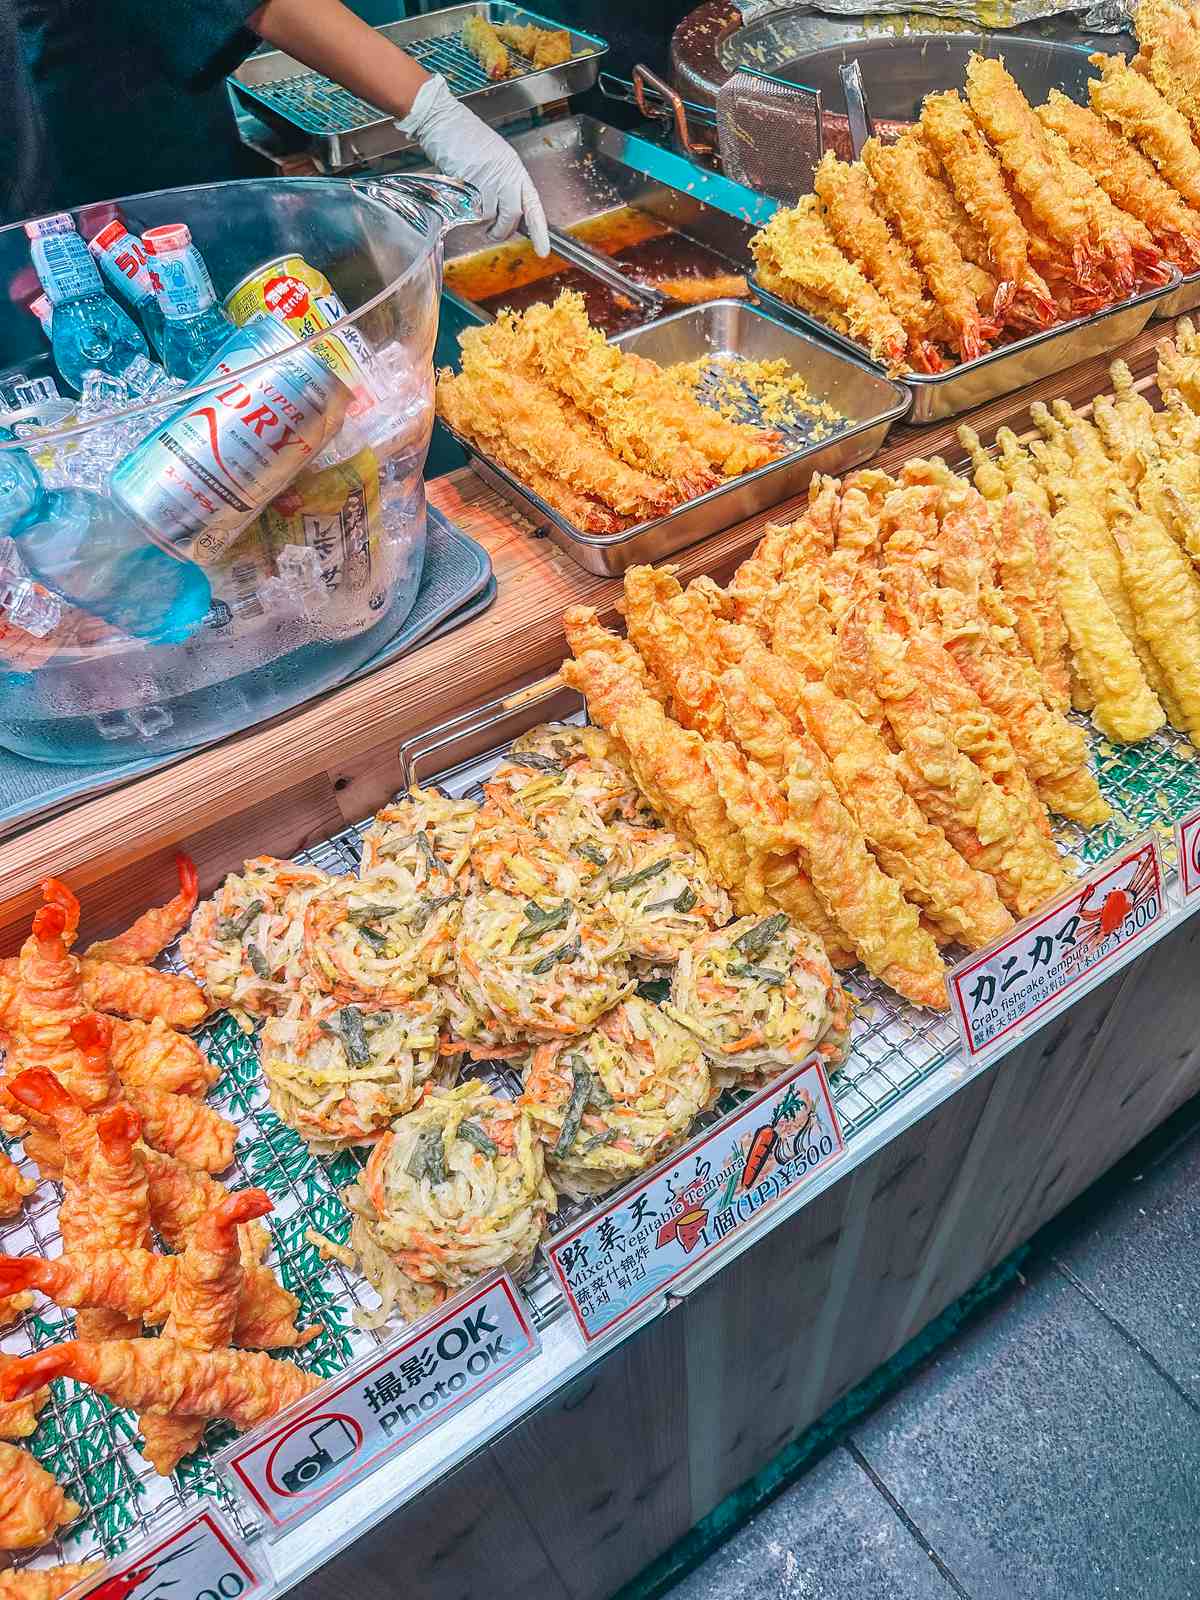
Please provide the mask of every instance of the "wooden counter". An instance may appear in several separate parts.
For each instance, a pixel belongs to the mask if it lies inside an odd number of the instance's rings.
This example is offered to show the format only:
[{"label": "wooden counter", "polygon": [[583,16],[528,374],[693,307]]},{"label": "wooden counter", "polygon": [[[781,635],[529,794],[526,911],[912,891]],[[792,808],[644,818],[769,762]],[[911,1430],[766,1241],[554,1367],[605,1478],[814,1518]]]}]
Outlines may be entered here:
[{"label": "wooden counter", "polygon": [[[284,718],[90,801],[0,844],[0,954],[16,949],[38,901],[37,883],[49,873],[67,877],[81,895],[85,938],[120,927],[147,904],[174,893],[173,850],[183,843],[199,863],[203,893],[247,856],[268,852],[286,857],[376,809],[399,785],[398,743],[472,705],[553,671],[564,653],[560,613],[571,603],[590,603],[612,618],[620,582],[586,573],[521,519],[468,469],[432,482],[429,497],[448,517],[487,548],[495,566],[500,595],[490,610],[458,630]],[[987,442],[1004,421],[1023,429],[1031,402],[1063,395],[1080,403],[1109,387],[1106,356],[983,407],[967,418]],[[767,520],[785,520],[801,502],[793,500],[683,552],[676,558],[683,580],[703,571],[722,577],[751,549]],[[960,455],[953,422],[919,429],[896,428],[877,464],[893,468],[914,454]],[[1138,374],[1154,365],[1154,345],[1174,324],[1154,322],[1120,352]]]}]

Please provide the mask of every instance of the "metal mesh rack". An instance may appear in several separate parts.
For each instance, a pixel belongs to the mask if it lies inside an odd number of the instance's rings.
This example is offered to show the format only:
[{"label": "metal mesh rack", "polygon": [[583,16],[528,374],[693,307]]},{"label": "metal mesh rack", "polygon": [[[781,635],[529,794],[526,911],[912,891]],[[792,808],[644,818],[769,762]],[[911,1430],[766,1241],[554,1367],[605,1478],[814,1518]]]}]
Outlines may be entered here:
[{"label": "metal mesh rack", "polygon": [[[291,1356],[309,1370],[332,1376],[388,1335],[356,1326],[353,1312],[376,1305],[373,1290],[339,1263],[323,1260],[306,1236],[310,1228],[340,1243],[349,1233],[349,1217],[337,1192],[353,1179],[366,1158],[353,1151],[317,1157],[270,1110],[253,1041],[224,1013],[202,1028],[197,1038],[222,1071],[210,1100],[240,1125],[231,1185],[265,1187],[275,1200],[269,1262],[301,1303],[300,1323],[322,1322],[322,1336]],[[96,1554],[114,1555],[131,1542],[156,1531],[184,1507],[205,1496],[218,1497],[248,1539],[258,1531],[239,1501],[228,1495],[212,1468],[212,1458],[233,1434],[221,1424],[209,1427],[204,1444],[170,1479],[160,1479],[136,1451],[136,1419],[85,1388],[68,1381],[56,1383],[29,1446],[83,1510],[66,1534],[31,1559],[81,1560]],[[851,1055],[832,1082],[834,1097],[848,1144],[945,1064],[956,1048],[957,1034],[948,1017],[914,1009],[859,969],[846,978],[857,1003]],[[1102,789],[1116,813],[1112,823],[1088,833],[1068,823],[1057,828],[1058,847],[1085,870],[1147,826],[1159,830],[1169,867],[1174,863],[1172,820],[1200,803],[1200,766],[1183,737],[1170,731],[1132,748],[1110,745],[1086,725]],[[57,1185],[43,1181],[18,1218],[0,1225],[0,1254],[59,1254]],[[19,1354],[70,1336],[72,1315],[47,1304],[26,1313],[0,1339],[0,1351]],[[332,873],[354,873],[359,865],[363,824],[347,828],[296,858]],[[543,1328],[566,1310],[556,1284],[541,1256],[523,1287],[536,1325]],[[452,795],[470,795],[501,752],[442,775],[442,784]],[[500,1063],[477,1067],[498,1094],[516,1095],[520,1087],[514,1072]],[[553,1225],[556,1231],[580,1217],[586,1205],[565,1201]],[[742,1098],[730,1093],[703,1121],[716,1120]],[[182,971],[177,952],[171,951],[165,964]]]}]

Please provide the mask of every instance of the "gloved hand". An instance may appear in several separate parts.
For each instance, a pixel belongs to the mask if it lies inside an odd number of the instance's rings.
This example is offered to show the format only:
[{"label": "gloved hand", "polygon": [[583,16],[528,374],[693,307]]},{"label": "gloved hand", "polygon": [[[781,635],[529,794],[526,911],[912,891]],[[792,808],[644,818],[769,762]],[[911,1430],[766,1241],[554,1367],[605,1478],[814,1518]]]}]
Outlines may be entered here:
[{"label": "gloved hand", "polygon": [[497,242],[510,237],[522,218],[537,256],[548,256],[550,247],[545,214],[535,186],[517,154],[504,139],[453,96],[443,78],[434,75],[420,87],[408,116],[396,125],[418,143],[428,158],[443,174],[468,180],[481,191],[486,217],[493,218],[486,237]]}]

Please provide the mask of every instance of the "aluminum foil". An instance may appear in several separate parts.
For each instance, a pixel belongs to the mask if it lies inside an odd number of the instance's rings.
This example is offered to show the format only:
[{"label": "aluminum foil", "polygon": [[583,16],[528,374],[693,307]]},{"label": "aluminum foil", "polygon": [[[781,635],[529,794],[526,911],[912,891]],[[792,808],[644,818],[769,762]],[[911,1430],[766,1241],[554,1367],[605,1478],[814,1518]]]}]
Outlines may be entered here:
[{"label": "aluminum foil", "polygon": [[[935,17],[967,29],[991,31],[1017,28],[1048,19],[1077,16],[1088,31],[1095,33],[1114,33],[1132,29],[1133,0],[1100,0],[1089,6],[1085,0],[894,0],[823,0],[808,9],[820,15],[839,17],[875,17],[907,14],[917,18]],[[783,8],[770,0],[757,4],[750,0],[739,8],[745,25]]]}]

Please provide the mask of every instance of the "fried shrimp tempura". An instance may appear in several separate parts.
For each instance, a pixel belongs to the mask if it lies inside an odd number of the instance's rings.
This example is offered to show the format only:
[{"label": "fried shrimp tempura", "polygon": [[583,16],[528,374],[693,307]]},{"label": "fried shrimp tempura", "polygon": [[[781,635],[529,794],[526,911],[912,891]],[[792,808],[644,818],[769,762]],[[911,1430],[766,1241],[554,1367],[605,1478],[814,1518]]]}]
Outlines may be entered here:
[{"label": "fried shrimp tempura", "polygon": [[1166,715],[1147,684],[1137,656],[1109,608],[1084,557],[1070,539],[1060,541],[1055,550],[1060,576],[1060,593],[1071,642],[1082,675],[1095,700],[1090,715],[1101,732],[1116,742],[1133,742],[1149,737],[1163,725]]},{"label": "fried shrimp tempura", "polygon": [[[10,1443],[0,1442],[0,1547],[8,1550],[33,1549],[48,1542],[59,1528],[72,1521],[79,1513],[80,1505],[68,1499],[52,1477],[31,1455]],[[0,1382],[14,1382],[22,1362],[15,1362],[0,1374]],[[40,1380],[21,1390],[22,1394],[43,1387]],[[21,1397],[13,1393],[3,1398],[16,1399]]]},{"label": "fried shrimp tempura", "polygon": [[1141,0],[1136,12],[1134,27],[1141,48],[1132,63],[1188,121],[1194,134],[1200,134],[1200,40],[1197,36],[1196,20],[1186,7],[1173,0]]},{"label": "fried shrimp tempura", "polygon": [[151,1087],[176,1094],[201,1098],[217,1081],[220,1071],[191,1039],[171,1029],[159,1017],[149,1023],[111,1017],[111,1061],[120,1081],[129,1088]]},{"label": "fried shrimp tempura", "polygon": [[1181,713],[1191,742],[1200,749],[1200,602],[1191,565],[1158,520],[1141,512],[1126,493],[1112,490],[1113,532],[1120,552],[1124,577],[1139,627],[1158,660]]},{"label": "fried shrimp tempura", "polygon": [[839,247],[822,214],[819,199],[812,195],[803,197],[795,208],[777,210],[765,227],[752,237],[751,245],[760,277],[768,290],[830,322],[831,326],[862,344],[874,358],[893,370],[904,366],[908,341],[904,326],[875,287]]},{"label": "fried shrimp tempura", "polygon": [[128,965],[86,955],[81,960],[81,974],[84,1002],[93,1010],[148,1021],[158,1018],[173,1028],[193,1029],[208,1016],[210,1008],[201,989],[189,978],[181,974],[165,972],[143,965]]},{"label": "fried shrimp tempura", "polygon": [[65,1563],[46,1569],[25,1568],[9,1570],[0,1574],[0,1600],[59,1600],[76,1586],[101,1572],[105,1564],[102,1559],[83,1562]]},{"label": "fried shrimp tempura", "polygon": [[184,931],[195,908],[198,897],[198,876],[195,864],[185,852],[178,852],[175,858],[180,887],[178,894],[164,905],[148,909],[123,933],[109,940],[93,943],[85,953],[94,959],[106,959],[129,965],[145,964],[151,961]]},{"label": "fried shrimp tempura", "polygon": [[919,264],[933,296],[945,318],[963,360],[971,360],[983,353],[992,327],[984,322],[963,254],[951,233],[940,223],[937,195],[922,150],[910,142],[885,147],[871,138],[861,153],[880,197],[899,234]]},{"label": "fried shrimp tempura", "polygon": [[36,1181],[24,1176],[7,1155],[0,1153],[0,1218],[8,1218],[19,1214],[25,1200],[36,1188]]},{"label": "fried shrimp tempura", "polygon": [[1036,111],[1044,126],[1063,137],[1074,161],[1094,178],[1117,206],[1147,227],[1161,252],[1185,273],[1200,267],[1200,217],[1159,174],[1152,163],[1132,144],[1118,135],[1109,123],[1089,108],[1075,104],[1057,89],[1051,89],[1047,102]]},{"label": "fried shrimp tempura", "polygon": [[[37,1430],[39,1413],[51,1397],[47,1386],[15,1402],[0,1402],[0,1440],[18,1442],[31,1436]],[[7,1353],[0,1353],[0,1373],[17,1358]],[[32,1301],[32,1294],[24,1297]]]},{"label": "fried shrimp tempura", "polygon": [[110,1341],[100,1344],[79,1340],[64,1342],[18,1360],[0,1374],[0,1399],[16,1399],[56,1377],[69,1377],[86,1384],[119,1404],[141,1412],[155,1406],[166,1412],[207,1419],[222,1418],[245,1431],[317,1389],[324,1379],[263,1353],[237,1350],[195,1351],[167,1338]]},{"label": "fried shrimp tempura", "polygon": [[1150,81],[1134,70],[1123,57],[1097,53],[1089,58],[1100,74],[1088,80],[1088,94],[1093,109],[1120,128],[1125,137],[1136,143],[1154,164],[1163,178],[1178,192],[1189,207],[1200,208],[1200,153],[1194,143],[1188,122]]},{"label": "fried shrimp tempura", "polygon": [[885,300],[907,333],[910,359],[922,370],[936,371],[943,365],[935,347],[935,334],[940,331],[938,308],[927,292],[909,249],[892,233],[881,210],[872,180],[862,162],[846,163],[827,151],[813,174],[813,186],[824,207],[824,218],[837,244]]},{"label": "fried shrimp tempura", "polygon": [[490,79],[498,81],[508,77],[512,71],[508,53],[495,28],[485,15],[473,14],[467,17],[462,27],[462,44],[474,56]]}]

